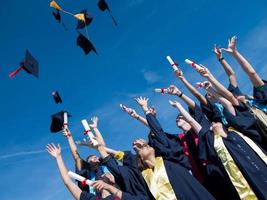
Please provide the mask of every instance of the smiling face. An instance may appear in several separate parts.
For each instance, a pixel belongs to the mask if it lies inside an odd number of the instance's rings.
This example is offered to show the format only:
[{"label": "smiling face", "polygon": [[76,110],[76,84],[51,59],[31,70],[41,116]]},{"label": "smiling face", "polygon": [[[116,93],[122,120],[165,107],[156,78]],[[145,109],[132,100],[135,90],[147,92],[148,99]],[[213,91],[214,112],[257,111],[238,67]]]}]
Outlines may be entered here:
[{"label": "smiling face", "polygon": [[154,155],[155,153],[154,149],[150,146],[147,143],[144,139],[138,139],[133,142],[133,148],[137,154],[143,161],[148,159],[149,157]]}]

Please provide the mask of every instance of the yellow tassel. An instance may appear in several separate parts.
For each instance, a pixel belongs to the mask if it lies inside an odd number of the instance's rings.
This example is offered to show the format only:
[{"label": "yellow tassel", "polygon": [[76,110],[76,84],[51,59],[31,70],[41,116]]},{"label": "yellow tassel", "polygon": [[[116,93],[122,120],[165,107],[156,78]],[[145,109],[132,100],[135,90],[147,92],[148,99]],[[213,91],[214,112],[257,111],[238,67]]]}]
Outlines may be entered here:
[{"label": "yellow tassel", "polygon": [[56,3],[57,2],[53,0],[53,1],[50,2],[50,7],[52,7],[58,10],[62,10],[60,6]]},{"label": "yellow tassel", "polygon": [[77,19],[85,22],[85,17],[83,13],[80,13],[73,16]]}]

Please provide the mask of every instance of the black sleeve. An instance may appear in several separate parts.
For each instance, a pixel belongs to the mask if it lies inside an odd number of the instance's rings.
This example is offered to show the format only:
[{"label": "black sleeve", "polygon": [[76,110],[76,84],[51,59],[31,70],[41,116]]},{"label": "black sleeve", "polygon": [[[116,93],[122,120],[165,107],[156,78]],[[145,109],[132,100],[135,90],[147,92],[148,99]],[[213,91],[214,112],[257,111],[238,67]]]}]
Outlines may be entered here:
[{"label": "black sleeve", "polygon": [[96,196],[93,194],[83,191],[82,191],[80,196],[80,200],[96,200]]},{"label": "black sleeve", "polygon": [[173,140],[173,135],[165,133],[162,129],[159,123],[156,118],[152,114],[148,114],[146,117],[150,128],[152,133],[153,134],[149,134],[149,145],[154,148],[156,156],[160,156],[164,158],[163,159],[178,163],[184,166],[189,169],[191,168],[190,164],[189,164],[188,160],[183,151],[183,149],[177,136],[177,140]]},{"label": "black sleeve", "polygon": [[267,81],[263,80],[264,84],[265,85],[255,88],[254,86],[253,91],[253,95],[256,101],[261,104],[267,105]]},{"label": "black sleeve", "polygon": [[136,168],[137,166],[136,157],[137,156],[133,154],[129,151],[124,151],[123,165],[131,167],[135,167]]},{"label": "black sleeve", "polygon": [[102,163],[106,165],[115,178],[116,179],[121,179],[122,175],[121,177],[121,172],[120,167],[116,160],[110,155],[106,157],[105,157],[102,162]]},{"label": "black sleeve", "polygon": [[209,120],[208,120],[206,116],[203,112],[200,106],[199,106],[195,104],[195,108],[193,109],[189,108],[189,112],[194,119],[201,125],[202,129],[207,130],[209,130],[211,125]]},{"label": "black sleeve", "polygon": [[150,113],[146,115],[146,118],[150,129],[153,134],[158,141],[159,142],[164,146],[167,147],[169,146],[167,137],[166,137],[165,133],[162,128],[160,124],[156,118],[155,116]]}]

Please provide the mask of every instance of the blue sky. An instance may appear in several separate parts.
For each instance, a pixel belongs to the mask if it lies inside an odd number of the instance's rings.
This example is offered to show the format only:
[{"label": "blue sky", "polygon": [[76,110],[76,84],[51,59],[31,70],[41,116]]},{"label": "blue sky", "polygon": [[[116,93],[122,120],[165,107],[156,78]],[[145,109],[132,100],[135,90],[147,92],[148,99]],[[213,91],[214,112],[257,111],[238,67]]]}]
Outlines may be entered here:
[{"label": "blue sky", "polygon": [[[168,99],[172,98],[152,93],[154,88],[176,84],[182,89],[180,82],[176,80],[166,59],[166,55],[171,55],[176,61],[180,63],[185,74],[194,83],[203,79],[182,61],[186,58],[191,58],[205,65],[227,86],[227,80],[222,69],[211,51],[214,43],[226,46],[228,38],[234,35],[238,35],[238,48],[251,62],[262,77],[266,79],[267,69],[267,59],[266,55],[267,45],[267,2],[262,0],[257,1],[239,0],[234,1],[194,0],[170,0],[166,1],[154,0],[147,1],[141,0],[108,0],[114,15],[118,22],[118,27],[114,27],[107,13],[100,12],[95,5],[97,1],[81,0],[58,0],[59,4],[65,9],[76,13],[85,8],[94,16],[94,20],[88,28],[89,36],[99,52],[98,56],[92,53],[87,56],[76,45],[75,19],[67,15],[63,15],[63,20],[70,31],[66,32],[53,18],[48,0],[36,1],[2,0],[0,10],[0,23],[1,27],[0,38],[0,87],[1,93],[0,106],[1,113],[0,117],[1,137],[0,144],[1,200],[26,200],[33,199],[46,200],[55,199],[60,200],[72,198],[61,182],[55,163],[44,150],[45,145],[49,142],[61,143],[63,147],[63,156],[69,169],[74,169],[73,162],[66,142],[62,135],[49,133],[50,115],[65,108],[72,114],[71,122],[71,129],[75,139],[82,139],[83,135],[80,120],[96,115],[100,118],[99,127],[109,146],[121,149],[129,149],[132,139],[146,136],[147,130],[120,110],[119,106],[120,102],[133,107],[140,111],[132,98],[140,95],[149,96],[151,102],[158,110],[158,116],[167,132],[176,133],[180,132],[175,126],[174,119],[177,112],[168,105]],[[40,76],[38,80],[21,71],[14,79],[9,79],[8,74],[17,67],[24,55],[25,49],[29,49],[34,56],[40,61]],[[250,93],[252,88],[247,78],[235,61],[225,54],[236,72],[241,89]],[[63,105],[56,105],[50,95],[54,89],[59,91],[64,101]],[[79,148],[83,158],[93,151],[83,148]]]}]

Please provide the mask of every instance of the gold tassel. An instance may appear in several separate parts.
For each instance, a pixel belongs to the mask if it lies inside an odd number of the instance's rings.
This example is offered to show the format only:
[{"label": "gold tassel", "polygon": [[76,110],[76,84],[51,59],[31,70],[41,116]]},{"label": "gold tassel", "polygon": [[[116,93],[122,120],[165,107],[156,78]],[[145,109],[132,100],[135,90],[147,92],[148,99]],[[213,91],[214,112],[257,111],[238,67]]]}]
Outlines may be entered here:
[{"label": "gold tassel", "polygon": [[73,16],[77,19],[85,22],[85,18],[84,13],[80,13]]},{"label": "gold tassel", "polygon": [[60,6],[56,3],[57,2],[53,0],[53,1],[50,2],[50,7],[52,7],[58,10],[62,10]]}]

